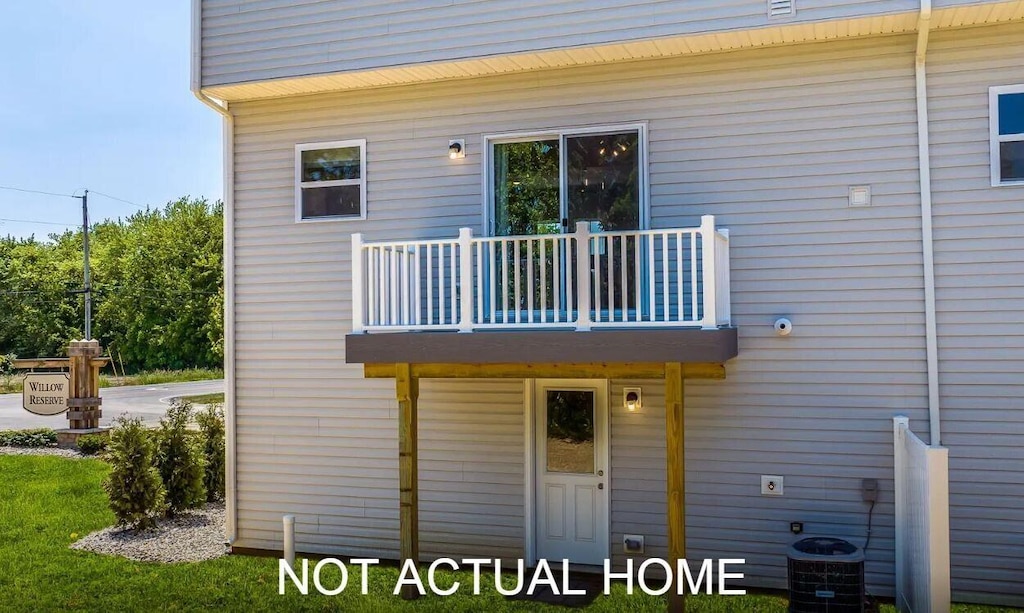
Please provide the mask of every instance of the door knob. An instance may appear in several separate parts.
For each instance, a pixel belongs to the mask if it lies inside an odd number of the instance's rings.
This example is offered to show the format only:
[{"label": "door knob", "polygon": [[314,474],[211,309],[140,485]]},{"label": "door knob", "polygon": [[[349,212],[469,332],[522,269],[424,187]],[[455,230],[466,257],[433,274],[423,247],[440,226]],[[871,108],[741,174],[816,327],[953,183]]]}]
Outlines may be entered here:
[{"label": "door knob", "polygon": [[601,490],[605,489],[604,488],[604,484],[603,483],[599,483],[598,485],[598,489]]}]

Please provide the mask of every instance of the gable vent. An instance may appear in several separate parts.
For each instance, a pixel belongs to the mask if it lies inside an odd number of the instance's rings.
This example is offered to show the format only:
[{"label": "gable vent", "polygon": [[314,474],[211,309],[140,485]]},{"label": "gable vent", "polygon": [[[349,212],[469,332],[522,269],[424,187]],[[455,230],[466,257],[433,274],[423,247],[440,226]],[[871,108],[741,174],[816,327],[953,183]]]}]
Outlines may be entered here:
[{"label": "gable vent", "polygon": [[776,17],[792,15],[795,11],[794,0],[768,0],[768,17]]}]

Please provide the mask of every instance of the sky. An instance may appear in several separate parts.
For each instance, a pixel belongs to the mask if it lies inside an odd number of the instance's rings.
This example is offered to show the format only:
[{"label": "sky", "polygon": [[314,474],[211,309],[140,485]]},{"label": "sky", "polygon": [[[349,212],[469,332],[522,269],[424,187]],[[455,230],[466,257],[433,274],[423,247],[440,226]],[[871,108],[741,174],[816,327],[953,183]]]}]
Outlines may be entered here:
[{"label": "sky", "polygon": [[[186,0],[0,0],[0,186],[65,194],[79,194],[88,187],[91,220],[129,216],[139,207],[102,196],[98,192],[142,206],[159,206],[187,195],[215,200],[222,199],[221,117],[198,101],[190,91],[190,3]],[[81,200],[0,189],[0,235],[44,237],[81,222]],[[27,223],[10,219],[48,223]]]}]

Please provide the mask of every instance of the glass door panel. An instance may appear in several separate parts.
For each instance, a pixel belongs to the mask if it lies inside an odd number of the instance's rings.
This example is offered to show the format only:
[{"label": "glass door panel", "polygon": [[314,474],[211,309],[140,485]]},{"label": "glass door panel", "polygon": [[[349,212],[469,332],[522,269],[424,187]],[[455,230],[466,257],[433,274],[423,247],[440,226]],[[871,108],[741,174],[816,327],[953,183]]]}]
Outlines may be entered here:
[{"label": "glass door panel", "polygon": [[555,139],[495,144],[493,150],[494,236],[504,236],[560,233],[561,209],[559,163],[559,141]]},{"label": "glass door panel", "polygon": [[[560,190],[560,141],[556,139],[540,139],[529,141],[493,144],[494,236],[525,236],[561,233],[562,201]],[[565,244],[545,240],[542,250],[540,242],[518,240],[498,244],[491,267],[495,280],[487,297],[502,307],[510,305],[512,310],[501,308],[494,323],[556,321],[555,310],[559,311],[557,320],[567,322],[564,273],[559,264]],[[516,289],[517,272],[520,288]]]},{"label": "glass door panel", "polygon": [[[565,137],[567,186],[567,216],[570,229],[579,221],[589,222],[591,232],[640,229],[640,189],[641,177],[639,132],[631,131],[621,133],[569,136]],[[592,248],[591,274],[597,278],[592,283],[591,304],[595,305],[596,321],[624,321],[635,317],[637,306],[638,283],[637,248],[643,249],[635,237],[602,238]],[[638,261],[647,262],[642,256]]]}]

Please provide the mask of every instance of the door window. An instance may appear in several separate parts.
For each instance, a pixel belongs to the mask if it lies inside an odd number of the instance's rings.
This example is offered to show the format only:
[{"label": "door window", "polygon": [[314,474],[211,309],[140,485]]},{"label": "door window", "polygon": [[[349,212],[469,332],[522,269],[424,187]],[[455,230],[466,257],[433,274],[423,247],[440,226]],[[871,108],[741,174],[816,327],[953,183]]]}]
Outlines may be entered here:
[{"label": "door window", "polygon": [[546,455],[546,468],[548,472],[584,474],[593,474],[595,469],[594,424],[595,400],[594,391],[572,391],[548,390],[546,394],[547,418]]}]

